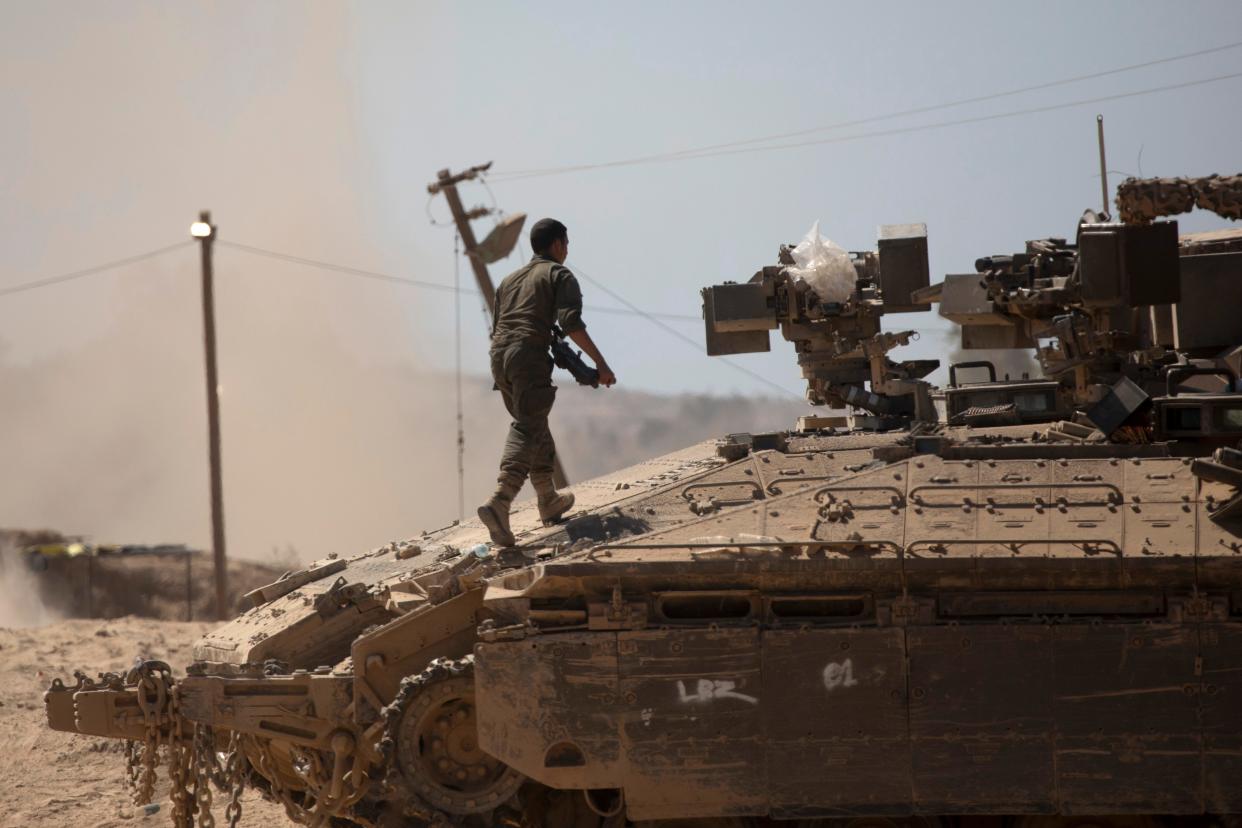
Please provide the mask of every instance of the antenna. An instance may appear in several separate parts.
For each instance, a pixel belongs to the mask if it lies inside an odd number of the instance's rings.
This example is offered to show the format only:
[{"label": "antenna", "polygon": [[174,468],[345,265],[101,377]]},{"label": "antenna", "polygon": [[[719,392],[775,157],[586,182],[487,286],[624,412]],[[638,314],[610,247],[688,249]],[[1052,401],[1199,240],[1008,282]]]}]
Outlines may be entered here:
[{"label": "antenna", "polygon": [[1099,153],[1099,157],[1103,214],[1106,219],[1110,217],[1108,194],[1108,189],[1107,170],[1105,152],[1104,126],[1102,114],[1097,114],[1097,133]]}]

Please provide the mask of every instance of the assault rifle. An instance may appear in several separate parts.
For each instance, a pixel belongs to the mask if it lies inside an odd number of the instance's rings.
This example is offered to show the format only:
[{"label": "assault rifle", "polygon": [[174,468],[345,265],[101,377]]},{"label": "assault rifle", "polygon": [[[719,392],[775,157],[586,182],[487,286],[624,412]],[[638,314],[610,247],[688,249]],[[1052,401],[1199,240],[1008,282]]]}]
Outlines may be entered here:
[{"label": "assault rifle", "polygon": [[599,388],[599,373],[598,369],[591,367],[583,360],[580,352],[573,350],[564,333],[559,327],[554,325],[552,329],[553,339],[550,347],[553,360],[555,365],[568,371],[579,384]]}]

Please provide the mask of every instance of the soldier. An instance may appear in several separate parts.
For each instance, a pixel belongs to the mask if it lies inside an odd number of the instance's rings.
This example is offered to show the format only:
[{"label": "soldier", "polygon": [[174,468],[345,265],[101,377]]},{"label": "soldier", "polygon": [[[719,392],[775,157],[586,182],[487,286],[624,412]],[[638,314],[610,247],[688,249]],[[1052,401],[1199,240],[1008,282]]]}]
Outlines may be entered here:
[{"label": "soldier", "polygon": [[528,476],[536,492],[540,519],[546,524],[556,521],[573,506],[574,494],[557,492],[553,481],[554,443],[547,421],[557,392],[550,379],[553,364],[549,351],[554,323],[596,364],[601,386],[612,386],[617,379],[590,336],[581,318],[582,300],[579,285],[573,274],[563,266],[568,250],[567,227],[557,220],[546,218],[535,223],[529,235],[533,256],[530,262],[504,279],[496,290],[490,355],[493,378],[512,420],[501,460],[497,491],[477,512],[495,544],[506,547],[516,543],[509,525],[510,505]]}]

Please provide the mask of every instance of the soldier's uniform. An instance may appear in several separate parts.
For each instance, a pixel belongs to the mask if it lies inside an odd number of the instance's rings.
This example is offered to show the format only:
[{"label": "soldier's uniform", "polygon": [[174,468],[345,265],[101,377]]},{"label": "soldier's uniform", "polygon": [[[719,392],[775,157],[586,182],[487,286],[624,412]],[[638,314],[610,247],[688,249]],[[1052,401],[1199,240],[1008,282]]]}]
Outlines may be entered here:
[{"label": "soldier's uniform", "polygon": [[572,495],[557,495],[552,479],[555,445],[547,423],[557,390],[552,384],[552,361],[549,351],[554,323],[566,334],[586,328],[581,318],[582,300],[579,284],[569,269],[547,257],[535,255],[528,264],[506,277],[496,290],[490,358],[493,377],[512,420],[502,456],[496,498],[511,502],[528,476],[538,496],[541,515],[546,517]]}]

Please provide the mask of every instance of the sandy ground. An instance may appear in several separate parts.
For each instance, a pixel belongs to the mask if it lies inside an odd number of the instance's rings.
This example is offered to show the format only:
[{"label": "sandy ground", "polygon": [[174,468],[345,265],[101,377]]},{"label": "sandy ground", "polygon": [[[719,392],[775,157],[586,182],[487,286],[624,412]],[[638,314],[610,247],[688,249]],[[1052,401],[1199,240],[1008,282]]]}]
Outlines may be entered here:
[{"label": "sandy ground", "polygon": [[[149,816],[133,806],[122,786],[123,742],[50,731],[44,724],[42,692],[53,677],[70,679],[74,668],[93,673],[125,669],[138,654],[167,661],[179,670],[189,661],[191,644],[212,627],[212,623],[180,622],[128,617],[112,620],[69,620],[27,629],[0,628],[0,735],[5,744],[0,753],[0,826],[159,826],[171,824],[165,783],[156,790],[160,812]],[[248,790],[243,799],[242,826],[273,828],[292,825],[281,808]],[[223,825],[223,804],[218,797],[214,811],[218,824]]]}]

